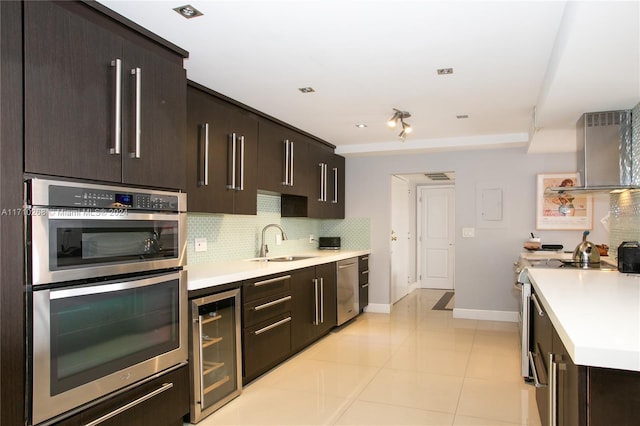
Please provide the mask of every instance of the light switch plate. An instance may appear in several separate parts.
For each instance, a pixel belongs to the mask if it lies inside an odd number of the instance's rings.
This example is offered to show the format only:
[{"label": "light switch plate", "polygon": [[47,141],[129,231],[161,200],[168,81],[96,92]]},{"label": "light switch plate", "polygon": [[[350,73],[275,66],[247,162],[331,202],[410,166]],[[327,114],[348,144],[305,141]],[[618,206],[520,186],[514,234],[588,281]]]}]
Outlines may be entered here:
[{"label": "light switch plate", "polygon": [[195,238],[195,252],[206,252],[207,250],[207,239],[205,238]]}]

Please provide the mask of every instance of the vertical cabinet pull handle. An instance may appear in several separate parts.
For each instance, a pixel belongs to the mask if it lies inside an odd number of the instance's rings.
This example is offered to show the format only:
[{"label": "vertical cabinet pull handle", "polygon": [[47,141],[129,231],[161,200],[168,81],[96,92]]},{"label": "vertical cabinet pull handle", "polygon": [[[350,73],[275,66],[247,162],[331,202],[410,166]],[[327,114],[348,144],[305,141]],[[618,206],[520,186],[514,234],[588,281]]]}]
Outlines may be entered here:
[{"label": "vertical cabinet pull handle", "polygon": [[228,171],[229,171],[227,179],[227,189],[236,189],[236,145],[237,143],[236,138],[236,134],[232,133],[229,137],[228,156]]},{"label": "vertical cabinet pull handle", "polygon": [[316,278],[317,279],[313,279],[314,287],[314,308],[315,306],[314,313],[314,320],[313,324],[315,325],[319,325],[319,319],[318,298],[318,279]]},{"label": "vertical cabinet pull handle", "polygon": [[324,302],[323,304],[324,299],[324,295],[323,278],[320,278],[320,322],[324,324]]},{"label": "vertical cabinet pull handle", "polygon": [[209,124],[205,122],[205,140],[204,163],[204,185],[208,187],[209,169]]},{"label": "vertical cabinet pull handle", "polygon": [[324,181],[325,183],[324,176],[324,165],[323,163],[319,163],[320,171],[320,195],[318,199],[320,202],[324,201]]},{"label": "vertical cabinet pull handle", "polygon": [[289,186],[294,186],[294,144],[292,140],[289,144],[290,146],[290,158],[289,177]]},{"label": "vertical cabinet pull handle", "polygon": [[239,137],[239,151],[240,151],[238,156],[239,160],[239,179],[238,177],[239,185],[235,189],[239,191],[244,191],[244,176],[245,154],[245,139],[244,135]]},{"label": "vertical cabinet pull handle", "polygon": [[290,145],[289,140],[285,140],[283,141],[284,147],[284,159],[283,164],[284,162],[284,168],[283,172],[284,172],[282,184],[285,186],[289,185],[289,169],[290,161],[289,163],[290,155]]},{"label": "vertical cabinet pull handle", "polygon": [[121,59],[117,58],[111,62],[111,66],[115,68],[114,103],[114,143],[112,148],[110,148],[110,154],[116,155],[121,153],[122,139],[121,141],[122,120],[121,116],[122,100],[122,63]]},{"label": "vertical cabinet pull handle", "polygon": [[130,158],[141,158],[141,83],[141,68],[135,68],[131,70],[131,74],[135,76],[135,112],[134,110],[135,118],[135,134],[134,132],[135,147],[134,152],[130,153]]},{"label": "vertical cabinet pull handle", "polygon": [[334,197],[332,201],[332,203],[338,203],[338,168],[333,168],[334,178]]},{"label": "vertical cabinet pull handle", "polygon": [[554,358],[555,358],[553,353],[549,353],[549,377],[548,381],[549,391],[549,426],[557,426],[557,365]]}]

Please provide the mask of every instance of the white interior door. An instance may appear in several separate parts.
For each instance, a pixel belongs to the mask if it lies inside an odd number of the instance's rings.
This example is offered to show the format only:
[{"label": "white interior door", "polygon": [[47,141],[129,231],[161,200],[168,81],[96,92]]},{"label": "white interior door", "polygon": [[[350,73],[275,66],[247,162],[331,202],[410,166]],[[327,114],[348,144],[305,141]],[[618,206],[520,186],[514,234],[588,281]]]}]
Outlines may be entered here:
[{"label": "white interior door", "polygon": [[409,284],[409,279],[408,268],[409,262],[408,258],[409,250],[409,229],[408,225],[409,213],[409,187],[408,182],[396,176],[392,176],[391,189],[391,224],[390,241],[391,275],[390,279],[391,283],[391,302],[395,303],[403,297],[408,294]]},{"label": "white interior door", "polygon": [[421,244],[420,257],[420,287],[425,288],[454,289],[455,233],[455,191],[454,187],[438,188],[421,187],[420,192],[420,238]]}]

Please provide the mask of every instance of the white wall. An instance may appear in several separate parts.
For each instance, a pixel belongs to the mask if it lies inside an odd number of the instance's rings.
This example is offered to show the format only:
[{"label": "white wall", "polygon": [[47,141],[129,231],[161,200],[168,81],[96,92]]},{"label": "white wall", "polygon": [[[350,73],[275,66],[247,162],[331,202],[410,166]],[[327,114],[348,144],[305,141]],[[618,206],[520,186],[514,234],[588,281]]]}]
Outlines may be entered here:
[{"label": "white wall", "polygon": [[[371,217],[370,302],[376,304],[390,304],[389,274],[390,174],[450,171],[456,172],[456,267],[455,271],[456,309],[465,309],[500,311],[517,311],[517,298],[511,287],[514,280],[513,265],[531,231],[542,237],[542,242],[563,244],[566,250],[573,250],[581,238],[582,231],[535,231],[535,206],[536,174],[570,172],[576,169],[575,154],[526,154],[525,148],[512,149],[447,152],[405,155],[346,157],[346,217]],[[504,228],[484,229],[476,226],[476,188],[478,184],[500,182],[507,188],[505,203],[508,214],[508,226]],[[608,235],[598,220],[608,212],[608,196],[597,196],[594,211],[594,229],[588,240],[598,243],[608,243]],[[476,227],[476,238],[461,238],[461,227]]]}]

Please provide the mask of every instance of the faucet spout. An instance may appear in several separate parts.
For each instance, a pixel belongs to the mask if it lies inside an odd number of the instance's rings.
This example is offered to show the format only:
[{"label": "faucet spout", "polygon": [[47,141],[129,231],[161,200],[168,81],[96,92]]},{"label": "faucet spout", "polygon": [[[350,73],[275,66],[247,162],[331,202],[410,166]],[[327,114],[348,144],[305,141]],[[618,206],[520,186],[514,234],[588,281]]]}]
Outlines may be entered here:
[{"label": "faucet spout", "polygon": [[281,233],[283,241],[288,239],[284,230],[280,225],[276,224],[270,224],[268,225],[267,225],[262,229],[261,244],[259,257],[266,257],[267,254],[269,250],[267,245],[265,242],[265,233],[267,229],[271,227],[275,227],[279,229]]}]

